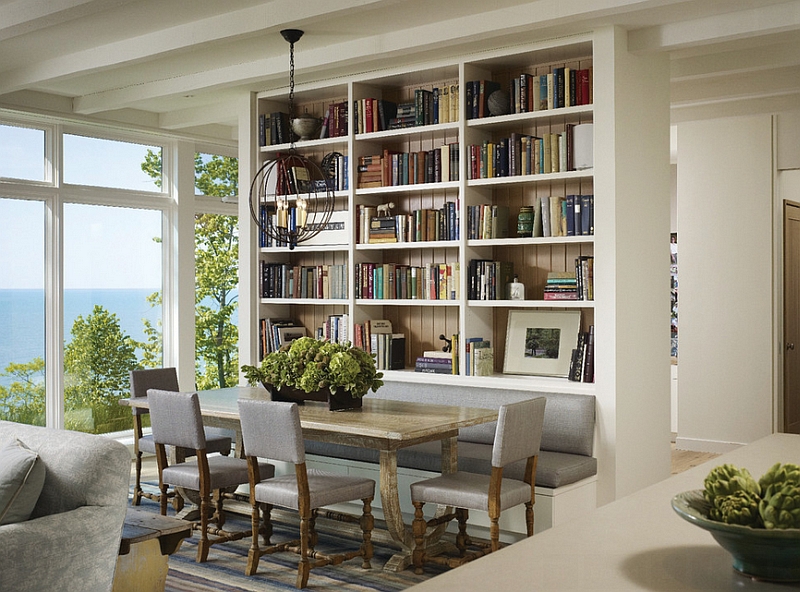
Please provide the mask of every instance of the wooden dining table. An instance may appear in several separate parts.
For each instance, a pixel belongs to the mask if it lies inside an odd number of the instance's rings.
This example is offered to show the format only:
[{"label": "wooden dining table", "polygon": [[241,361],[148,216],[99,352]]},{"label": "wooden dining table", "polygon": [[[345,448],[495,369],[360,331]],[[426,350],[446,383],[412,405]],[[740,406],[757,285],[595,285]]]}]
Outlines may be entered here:
[{"label": "wooden dining table", "polygon": [[[397,454],[400,449],[424,442],[440,440],[442,448],[442,473],[451,473],[457,470],[457,437],[459,428],[495,421],[498,411],[490,409],[435,405],[370,398],[366,397],[361,409],[331,412],[324,403],[309,402],[299,407],[301,426],[306,439],[375,449],[379,451],[379,485],[386,528],[399,549],[383,567],[389,571],[400,571],[410,565],[414,543],[412,534],[404,522],[399,499],[397,467]],[[237,400],[242,399],[271,400],[271,394],[262,387],[231,387],[198,391],[201,412],[206,426],[233,429],[237,435],[237,442],[242,442]],[[120,404],[147,408],[147,398],[121,399]],[[434,542],[444,529],[438,529],[429,533],[429,541]],[[243,455],[242,447],[237,445],[237,455]]]}]

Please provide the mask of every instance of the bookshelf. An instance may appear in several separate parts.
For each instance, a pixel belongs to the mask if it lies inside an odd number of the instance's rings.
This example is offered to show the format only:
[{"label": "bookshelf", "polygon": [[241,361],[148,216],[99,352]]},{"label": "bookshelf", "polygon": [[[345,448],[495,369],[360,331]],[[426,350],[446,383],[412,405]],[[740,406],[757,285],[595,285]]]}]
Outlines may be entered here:
[{"label": "bookshelf", "polygon": [[[316,160],[333,150],[349,157],[348,188],[337,193],[337,208],[351,216],[346,241],[336,246],[300,246],[294,251],[259,248],[253,224],[241,226],[240,362],[258,364],[258,320],[265,317],[293,318],[311,330],[332,315],[346,315],[349,328],[368,319],[385,319],[406,336],[406,370],[385,372],[387,380],[429,384],[450,383],[533,391],[595,394],[598,408],[598,439],[595,452],[599,462],[598,503],[605,503],[669,475],[669,310],[667,262],[669,239],[669,61],[665,55],[634,55],[628,52],[626,32],[610,26],[589,33],[504,47],[442,60],[433,49],[430,61],[296,87],[299,108],[321,116],[330,102],[381,99],[402,103],[417,89],[458,83],[461,107],[459,119],[420,127],[356,133],[350,118],[346,136],[297,143],[297,150]],[[360,299],[350,290],[345,298],[334,300],[259,299],[259,262],[285,262],[294,265],[348,264],[349,286],[354,286],[356,266],[366,263],[408,265],[442,262],[461,265],[457,300]],[[581,310],[583,327],[596,327],[595,383],[571,382],[564,378],[501,374],[508,311],[519,310]],[[508,206],[511,220],[509,238],[470,239],[463,231],[456,240],[371,244],[357,242],[356,219],[359,206],[373,206],[394,201],[396,214],[439,207],[447,201],[457,201],[460,221],[467,221],[468,207],[486,203]],[[490,178],[469,178],[466,157],[470,145],[518,134],[552,133],[580,123],[593,123],[594,168]],[[538,74],[555,64],[592,68],[592,104],[474,119],[464,117],[464,86],[471,80],[508,81],[524,72]],[[460,153],[457,180],[359,189],[354,165],[360,157],[391,150],[402,152],[428,151],[445,143],[457,143]],[[594,194],[595,234],[585,236],[517,237],[513,230],[520,206],[533,205],[535,197],[572,194]],[[495,373],[491,376],[450,376],[413,372],[414,361],[422,352],[440,348],[439,334],[467,337],[490,338],[494,347]],[[511,261],[526,289],[526,300],[467,300],[466,267],[471,258]],[[252,95],[240,127],[241,173],[248,180],[267,156],[290,146],[258,147],[258,115],[286,107],[286,88]],[[548,271],[564,271],[579,256],[594,256],[594,301],[550,301],[542,299]],[[247,204],[240,200],[240,217],[245,220]]]},{"label": "bookshelf", "polygon": [[[348,228],[335,244],[301,245],[291,252],[281,247],[258,246],[258,318],[294,318],[312,333],[329,315],[346,315],[349,336],[353,336],[355,326],[368,320],[388,319],[396,333],[406,334],[405,370],[387,371],[387,379],[406,381],[454,379],[414,373],[415,360],[427,350],[440,349],[439,335],[459,334],[459,380],[501,382],[511,388],[529,387],[532,381],[551,391],[593,393],[592,383],[573,383],[561,378],[512,376],[502,374],[508,312],[513,309],[581,310],[583,331],[594,323],[594,300],[544,301],[543,291],[548,271],[568,271],[577,257],[594,255],[594,235],[518,237],[515,224],[521,206],[533,206],[542,196],[593,195],[593,169],[561,170],[529,170],[522,174],[479,178],[470,173],[469,148],[519,135],[530,137],[565,133],[569,126],[593,121],[594,109],[587,95],[580,104],[560,106],[552,103],[544,110],[512,91],[513,80],[543,78],[560,68],[592,72],[592,41],[587,38],[541,46],[415,69],[393,71],[370,78],[358,77],[331,85],[296,89],[296,111],[323,117],[347,109],[345,134],[296,142],[295,150],[318,162],[330,151],[343,154],[347,162],[345,187],[336,192],[336,209],[346,214]],[[506,300],[504,285],[498,286],[493,300],[469,299],[469,263],[472,259],[510,262],[526,290],[527,300]],[[257,138],[257,165],[291,148],[291,143],[263,137],[273,114],[287,111],[286,94],[276,90],[256,96]],[[513,113],[473,118],[471,107],[478,104],[478,94],[468,100],[466,86],[483,79],[493,81],[516,98]],[[467,231],[470,207],[484,204],[507,207],[509,234],[501,238],[470,238]],[[329,296],[330,289],[313,296],[284,284],[298,284],[291,274],[316,269],[347,269],[347,292]],[[495,371],[491,377],[466,376],[464,341],[478,335],[493,342]],[[399,242],[374,242],[367,225],[380,205],[392,203],[391,217],[410,227]],[[400,114],[409,105],[417,105],[417,125],[402,123]],[[265,291],[264,284],[278,274],[283,289]],[[366,280],[384,277],[380,291]],[[360,171],[380,178],[378,186]],[[366,166],[380,159],[382,166]]]}]

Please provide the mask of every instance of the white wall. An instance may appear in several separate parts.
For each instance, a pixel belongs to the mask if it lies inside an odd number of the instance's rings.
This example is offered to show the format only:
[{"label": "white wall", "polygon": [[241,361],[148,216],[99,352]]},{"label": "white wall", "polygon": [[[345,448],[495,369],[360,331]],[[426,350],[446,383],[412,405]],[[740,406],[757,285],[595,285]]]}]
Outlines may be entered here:
[{"label": "white wall", "polygon": [[773,358],[772,354],[773,298],[772,117],[761,115],[683,123],[678,125],[678,214],[680,311],[678,397],[678,447],[696,450],[722,451],[772,433],[773,383]]}]

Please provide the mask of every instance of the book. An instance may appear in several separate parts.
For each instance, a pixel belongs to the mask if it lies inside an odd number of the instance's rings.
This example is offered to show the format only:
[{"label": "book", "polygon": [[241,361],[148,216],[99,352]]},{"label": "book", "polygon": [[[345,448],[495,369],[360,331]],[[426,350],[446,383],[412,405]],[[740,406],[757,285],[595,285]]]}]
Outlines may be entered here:
[{"label": "book", "polygon": [[583,382],[592,383],[594,382],[594,367],[595,345],[595,334],[594,325],[590,325],[586,340],[586,348],[584,356],[583,372],[582,379]]},{"label": "book", "polygon": [[494,372],[494,359],[493,348],[489,346],[484,347],[478,347],[474,351],[474,376],[491,376]]}]

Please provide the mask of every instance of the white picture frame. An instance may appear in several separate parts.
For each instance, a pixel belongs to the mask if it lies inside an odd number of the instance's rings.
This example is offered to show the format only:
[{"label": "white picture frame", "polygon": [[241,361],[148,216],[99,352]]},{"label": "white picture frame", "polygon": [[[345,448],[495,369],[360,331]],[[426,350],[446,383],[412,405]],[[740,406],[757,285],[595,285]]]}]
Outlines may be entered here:
[{"label": "white picture frame", "polygon": [[514,374],[567,377],[569,373],[572,351],[576,347],[581,324],[581,314],[580,310],[560,311],[551,311],[511,309],[508,316],[503,373]]}]

